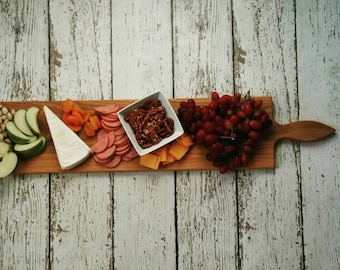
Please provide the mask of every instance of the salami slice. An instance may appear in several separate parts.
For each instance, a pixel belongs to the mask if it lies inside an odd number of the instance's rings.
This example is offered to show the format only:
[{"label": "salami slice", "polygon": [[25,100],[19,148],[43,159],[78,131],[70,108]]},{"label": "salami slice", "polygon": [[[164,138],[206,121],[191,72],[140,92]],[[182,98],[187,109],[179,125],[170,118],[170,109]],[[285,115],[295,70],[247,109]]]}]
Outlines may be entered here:
[{"label": "salami slice", "polygon": [[100,140],[98,140],[95,144],[91,146],[91,150],[95,153],[99,153],[104,151],[107,148],[109,140],[107,136],[105,136]]},{"label": "salami slice", "polygon": [[110,161],[112,161],[110,160],[114,157],[112,156],[108,157],[110,158],[102,159],[98,158],[96,154],[94,154],[93,157],[96,162],[101,163],[101,164],[106,163]]},{"label": "salami slice", "polygon": [[118,166],[120,164],[122,157],[121,155],[114,155],[114,156],[109,162],[102,164],[105,166],[109,168],[113,168]]},{"label": "salami slice", "polygon": [[102,128],[98,130],[97,133],[97,140],[101,140],[104,136],[108,136],[107,135],[110,131],[107,130],[103,128]]},{"label": "salami slice", "polygon": [[101,119],[107,121],[117,121],[119,120],[118,115],[117,113],[113,113],[111,114],[105,114],[101,115]]},{"label": "salami slice", "polygon": [[108,145],[108,147],[110,147],[114,145],[115,139],[115,135],[113,131],[109,131],[106,136],[107,136],[109,140]]},{"label": "salami slice", "polygon": [[107,121],[103,119],[102,118],[101,123],[102,125],[107,128],[111,130],[120,128],[122,126],[120,121],[119,120],[115,121]]},{"label": "salami slice", "polygon": [[130,149],[132,146],[130,143],[125,146],[117,147],[116,149],[116,153],[119,155],[123,155],[127,154],[130,150]]},{"label": "salami slice", "polygon": [[119,111],[120,107],[117,105],[112,104],[112,105],[99,106],[94,108],[94,110],[101,114],[105,115],[106,114],[115,113]]},{"label": "salami slice", "polygon": [[124,136],[118,140],[115,141],[115,144],[118,148],[118,146],[122,146],[127,144],[130,143],[129,139],[127,135]]},{"label": "salami slice", "polygon": [[114,130],[115,135],[118,135],[116,136],[121,135],[125,134],[125,130],[123,126],[120,126],[118,129]]},{"label": "salami slice", "polygon": [[99,153],[95,153],[95,156],[100,159],[105,160],[110,158],[115,154],[116,150],[116,146],[114,145],[110,147]]},{"label": "salami slice", "polygon": [[133,159],[139,157],[139,156],[137,152],[134,147],[131,147],[130,151],[125,155],[127,157]]}]

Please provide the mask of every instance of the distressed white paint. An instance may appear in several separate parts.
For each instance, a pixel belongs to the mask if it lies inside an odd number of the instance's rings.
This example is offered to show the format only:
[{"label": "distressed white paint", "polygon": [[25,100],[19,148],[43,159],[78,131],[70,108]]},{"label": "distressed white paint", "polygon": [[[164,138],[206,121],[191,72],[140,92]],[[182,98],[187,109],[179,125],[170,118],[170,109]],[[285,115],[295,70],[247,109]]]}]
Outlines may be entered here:
[{"label": "distressed white paint", "polygon": [[[238,244],[237,240],[236,213],[235,174],[220,175],[217,171],[211,172],[181,172],[177,173],[176,186],[177,217],[178,265],[179,269],[233,269],[238,262],[237,257]],[[220,93],[232,93],[233,88],[232,53],[232,32],[231,3],[227,1],[182,1],[174,1],[173,9],[174,19],[174,69],[175,97],[208,97],[214,89]]]},{"label": "distressed white paint", "polygon": [[[303,252],[301,232],[300,177],[300,162],[298,150],[298,145],[291,142],[280,142],[276,149],[276,166],[275,170],[242,171],[238,173],[239,238],[240,242],[240,267],[247,269],[298,269],[303,263]],[[237,89],[244,94],[251,90],[251,95],[269,95],[273,97],[274,117],[280,124],[298,120],[297,91],[296,75],[294,1],[271,1],[261,0],[259,1],[234,1],[234,7],[235,56],[242,61],[235,59],[235,74]]]},{"label": "distressed white paint", "polygon": [[339,98],[340,90],[340,8],[338,0],[330,1],[297,1],[297,43],[300,119],[313,119],[329,125],[337,129],[337,134],[323,141],[307,144],[301,144],[301,173],[303,208],[304,242],[305,246],[306,268],[311,269],[330,269],[334,270],[340,268],[340,184],[339,164],[340,158],[340,139],[339,135],[340,125],[340,102]]},{"label": "distressed white paint", "polygon": [[[114,178],[114,250],[115,268],[120,269],[176,269],[176,250],[175,207],[175,195],[174,172],[133,173],[115,173]],[[113,0],[112,5],[112,63],[113,99],[120,99],[129,98],[134,99],[139,98],[160,90],[168,97],[172,97],[172,57],[171,22],[171,6],[169,1],[121,1]]]},{"label": "distressed white paint", "polygon": [[[113,181],[109,174],[82,174],[51,175],[50,212],[50,265],[52,269],[109,269],[113,267],[112,246],[112,213],[113,209],[112,194]],[[62,100],[67,98],[78,99],[99,99],[111,97],[111,65],[110,42],[110,1],[69,1],[50,1],[50,48],[52,61],[50,78],[51,86],[51,99]]]},{"label": "distressed white paint", "polygon": [[[48,100],[48,40],[47,1],[1,1],[0,7],[0,101]],[[44,269],[48,264],[48,243],[49,211],[48,207],[49,199],[49,182],[48,175],[15,175],[0,180],[0,269]]]},{"label": "distressed white paint", "polygon": [[[339,211],[340,207],[339,174],[339,138],[337,134],[325,140],[313,143],[280,142],[276,149],[276,168],[272,170],[242,171],[221,176],[216,172],[165,172],[98,174],[67,174],[51,175],[51,182],[46,175],[12,176],[0,181],[0,269],[262,269],[339,269]],[[339,6],[336,0],[326,1],[291,0],[193,1],[120,0],[88,1],[17,1],[0,1],[0,99],[10,101],[61,99],[68,97],[76,99],[109,99],[138,98],[161,89],[168,97],[207,97],[213,88],[220,92],[249,91],[255,95],[269,95],[273,97],[275,120],[282,123],[306,119],[320,121],[339,129],[339,67],[340,43]]]}]

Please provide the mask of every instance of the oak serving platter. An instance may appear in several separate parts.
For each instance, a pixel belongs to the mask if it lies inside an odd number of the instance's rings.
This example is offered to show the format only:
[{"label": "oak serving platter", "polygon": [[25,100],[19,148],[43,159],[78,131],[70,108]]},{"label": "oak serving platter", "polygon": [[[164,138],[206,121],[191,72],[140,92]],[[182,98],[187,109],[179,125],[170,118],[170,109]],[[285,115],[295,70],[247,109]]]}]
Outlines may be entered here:
[{"label": "oak serving platter", "polygon": [[[60,173],[99,172],[115,172],[150,171],[150,169],[140,165],[138,158],[128,162],[122,161],[118,167],[114,168],[107,168],[96,162],[92,157],[88,158],[85,162],[75,168],[66,171],[62,170],[59,164],[44,113],[42,109],[44,105],[48,106],[55,114],[61,117],[62,113],[62,101],[33,101],[31,102],[1,102],[11,109],[29,108],[31,106],[36,106],[40,108],[40,112],[38,118],[41,132],[47,139],[47,148],[44,153],[39,156],[26,160],[20,160],[14,172],[18,174]],[[267,169],[275,167],[275,145],[279,140],[284,139],[294,140],[304,142],[309,142],[319,140],[326,137],[335,132],[333,128],[316,121],[300,121],[282,125],[276,122],[273,118],[273,111],[272,98],[268,96],[260,97],[263,101],[262,108],[267,111],[273,121],[273,125],[266,132],[257,143],[255,151],[248,164],[244,169]],[[205,158],[206,149],[195,144],[181,160],[165,166],[160,166],[158,171],[204,170],[216,170],[212,163]],[[84,110],[93,111],[95,106],[114,104],[118,105],[123,108],[136,100],[128,100],[94,100],[90,101],[80,100],[75,100]],[[82,130],[77,134],[90,146],[96,142],[96,137],[87,137]],[[176,112],[179,108],[180,102],[187,99],[168,99]],[[200,105],[205,105],[209,103],[210,98],[195,98],[196,103]]]}]

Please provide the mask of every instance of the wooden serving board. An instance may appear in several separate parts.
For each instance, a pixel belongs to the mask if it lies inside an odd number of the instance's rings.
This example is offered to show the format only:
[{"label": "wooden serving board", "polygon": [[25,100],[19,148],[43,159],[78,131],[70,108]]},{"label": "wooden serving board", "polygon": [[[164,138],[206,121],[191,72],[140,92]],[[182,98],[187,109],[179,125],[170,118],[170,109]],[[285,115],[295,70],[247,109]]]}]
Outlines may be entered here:
[{"label": "wooden serving board", "polygon": [[[122,161],[118,167],[114,168],[107,168],[97,162],[91,157],[77,167],[71,170],[63,171],[59,164],[44,113],[42,108],[45,104],[57,115],[61,117],[62,113],[62,101],[38,101],[34,102],[0,102],[10,109],[28,108],[35,105],[41,109],[38,118],[42,135],[46,137],[48,145],[44,153],[39,156],[26,160],[20,160],[14,173],[19,174],[48,173],[56,173],[65,172],[69,173],[90,172],[117,172],[140,171],[150,171],[150,169],[139,165],[139,158],[128,162]],[[275,145],[278,140],[283,139],[288,139],[308,142],[321,139],[333,133],[334,129],[321,123],[313,121],[301,121],[284,125],[279,124],[273,119],[272,114],[273,109],[271,96],[260,97],[263,101],[263,109],[267,111],[273,121],[273,126],[268,129],[256,146],[256,151],[248,164],[244,169],[254,169],[275,168]],[[202,146],[194,145],[189,151],[185,157],[178,161],[168,165],[159,167],[159,171],[199,170],[216,170],[217,168],[205,158],[206,151]],[[75,101],[85,110],[94,111],[93,107],[111,104],[116,104],[123,108],[136,100],[94,100],[92,101]],[[87,137],[82,130],[78,135],[90,146],[97,142],[95,137]],[[180,102],[187,99],[168,99],[176,112],[179,107]],[[196,103],[200,105],[205,105],[209,103],[210,99],[206,98],[195,98]]]}]

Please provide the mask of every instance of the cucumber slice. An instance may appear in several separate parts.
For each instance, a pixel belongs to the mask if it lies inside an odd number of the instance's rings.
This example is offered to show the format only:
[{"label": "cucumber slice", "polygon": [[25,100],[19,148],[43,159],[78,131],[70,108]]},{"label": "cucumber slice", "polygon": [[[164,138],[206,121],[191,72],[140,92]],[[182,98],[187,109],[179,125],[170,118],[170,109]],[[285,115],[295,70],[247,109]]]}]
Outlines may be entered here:
[{"label": "cucumber slice", "polygon": [[33,133],[34,135],[38,136],[42,135],[41,134],[38,121],[38,115],[40,111],[41,110],[37,107],[33,106],[29,108],[28,108],[26,112],[26,121],[30,129]]},{"label": "cucumber slice", "polygon": [[13,152],[6,152],[8,153],[4,154],[0,163],[0,178],[3,178],[7,176],[13,172],[16,167],[18,162],[18,158],[16,154]]},{"label": "cucumber slice", "polygon": [[24,109],[20,109],[15,113],[14,118],[14,120],[13,120],[18,129],[25,134],[29,136],[33,136],[34,135],[31,130],[27,123],[26,118],[26,112],[28,112]]},{"label": "cucumber slice", "polygon": [[37,137],[33,136],[28,136],[19,130],[13,121],[8,121],[6,124],[6,130],[8,135],[12,142],[21,144],[25,144],[28,143],[33,140],[36,140]]},{"label": "cucumber slice", "polygon": [[36,153],[44,142],[42,138],[43,137],[41,137],[36,140],[30,143],[24,144],[15,144],[14,147],[14,151],[20,156],[29,156]]}]

